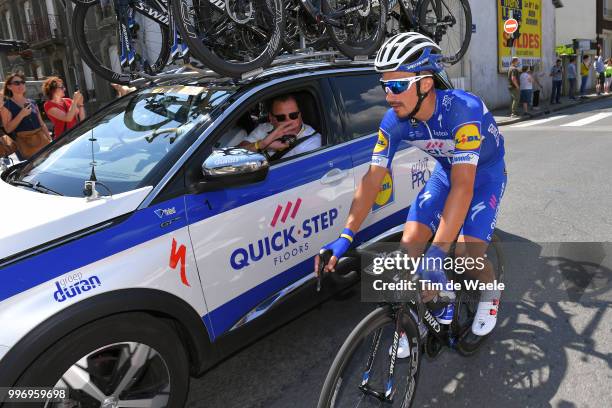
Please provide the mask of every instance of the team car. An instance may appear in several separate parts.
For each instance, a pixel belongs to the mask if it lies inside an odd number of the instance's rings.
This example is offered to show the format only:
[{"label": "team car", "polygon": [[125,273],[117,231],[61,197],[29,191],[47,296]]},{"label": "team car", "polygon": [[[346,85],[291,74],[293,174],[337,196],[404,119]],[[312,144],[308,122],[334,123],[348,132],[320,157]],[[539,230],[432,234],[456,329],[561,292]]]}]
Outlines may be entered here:
[{"label": "team car", "polygon": [[[0,294],[0,385],[7,387],[50,387],[65,391],[63,403],[73,401],[85,406],[182,406],[186,400],[190,376],[198,376],[225,357],[357,281],[354,260],[343,258],[331,283],[317,293],[312,260],[322,245],[339,235],[356,187],[369,167],[380,121],[388,107],[372,63],[311,61],[272,67],[245,79],[235,80],[204,74],[164,77],[106,106],[31,159],[8,168],[1,174]],[[435,160],[406,142],[398,148],[390,174],[384,181],[370,216],[354,240],[359,245],[399,238],[409,204],[430,176]],[[267,119],[267,100],[288,92],[296,97],[305,121],[322,135],[321,148],[271,162],[261,154],[235,147],[235,134],[246,134]],[[435,77],[438,89],[452,86],[444,75]]]}]

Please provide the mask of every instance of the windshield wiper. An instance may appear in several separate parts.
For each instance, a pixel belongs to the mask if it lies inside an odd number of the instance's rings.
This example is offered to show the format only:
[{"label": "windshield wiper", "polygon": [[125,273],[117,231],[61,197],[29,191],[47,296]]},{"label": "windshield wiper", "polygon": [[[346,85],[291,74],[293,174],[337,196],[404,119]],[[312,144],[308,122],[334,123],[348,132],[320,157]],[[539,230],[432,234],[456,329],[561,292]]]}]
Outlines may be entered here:
[{"label": "windshield wiper", "polygon": [[45,193],[52,193],[56,195],[63,196],[63,194],[56,191],[50,188],[43,186],[40,182],[36,182],[35,184],[28,182],[20,180],[10,179],[12,180],[7,180],[11,185],[27,187],[40,192]]}]

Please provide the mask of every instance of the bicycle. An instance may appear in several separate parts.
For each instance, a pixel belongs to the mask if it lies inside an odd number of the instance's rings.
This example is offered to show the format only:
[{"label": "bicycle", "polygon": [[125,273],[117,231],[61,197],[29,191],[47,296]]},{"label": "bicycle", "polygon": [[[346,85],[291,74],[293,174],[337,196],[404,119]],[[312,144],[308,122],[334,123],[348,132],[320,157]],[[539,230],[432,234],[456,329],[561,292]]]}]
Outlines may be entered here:
[{"label": "bicycle", "polygon": [[431,38],[440,45],[446,63],[455,64],[465,55],[471,40],[472,28],[472,15],[468,0],[389,0],[389,10],[387,22],[387,31],[392,35],[405,31],[417,31]]},{"label": "bicycle", "polygon": [[[330,43],[350,58],[373,55],[377,50],[385,37],[385,21],[387,13],[387,2],[378,0],[322,0],[316,3],[310,0],[300,0],[301,8],[295,10],[295,3],[283,5],[282,0],[232,0],[222,1],[178,0],[172,2],[174,14],[179,22],[178,27],[194,56],[211,69],[225,76],[238,77],[248,72],[268,66],[278,54],[284,43],[293,40],[301,27],[314,43],[323,36],[323,29],[328,32]],[[286,18],[284,8],[290,9],[288,37],[285,31]]]},{"label": "bicycle", "polygon": [[[437,357],[445,346],[454,349],[465,357],[475,353],[489,335],[480,337],[471,334],[471,325],[477,308],[479,297],[478,292],[468,290],[461,275],[454,273],[453,280],[461,283],[462,289],[456,292],[455,313],[452,323],[448,325],[439,324],[421,300],[419,291],[412,291],[409,299],[404,295],[396,296],[381,303],[356,326],[341,346],[327,374],[318,403],[318,408],[328,408],[382,406],[399,406],[406,408],[411,406],[414,398],[421,366],[421,358],[424,353],[432,358]],[[497,283],[503,281],[504,262],[498,238],[495,234],[485,254],[494,266]],[[397,359],[399,339],[403,332],[408,339],[409,355],[405,358]],[[358,255],[373,257],[381,255],[369,249],[355,251]],[[404,271],[391,277],[394,282],[413,276]],[[323,276],[324,261],[320,263],[319,278]],[[449,256],[455,256],[454,245]]]},{"label": "bicycle", "polygon": [[187,59],[189,50],[186,44],[182,41],[167,0],[112,0],[104,4],[99,0],[71,0],[75,5],[73,12],[72,34],[79,53],[90,69],[109,82],[126,85],[140,76],[141,71],[153,76],[162,71],[169,63],[173,63],[180,58]]}]

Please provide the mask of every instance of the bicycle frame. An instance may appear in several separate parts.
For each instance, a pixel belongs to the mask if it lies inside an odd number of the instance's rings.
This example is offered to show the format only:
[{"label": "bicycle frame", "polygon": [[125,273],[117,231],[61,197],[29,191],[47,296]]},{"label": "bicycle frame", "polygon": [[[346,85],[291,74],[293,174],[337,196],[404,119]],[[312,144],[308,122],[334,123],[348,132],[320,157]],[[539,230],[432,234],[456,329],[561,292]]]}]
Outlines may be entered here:
[{"label": "bicycle frame", "polygon": [[172,39],[170,58],[183,57],[187,55],[188,49],[187,45],[182,42],[172,14],[172,10],[169,6],[169,0],[114,0],[113,5],[118,18],[121,49],[120,62],[123,67],[130,66],[134,61],[135,57],[135,53],[129,29],[135,24],[134,14],[134,10],[163,26],[169,27],[171,31]]}]

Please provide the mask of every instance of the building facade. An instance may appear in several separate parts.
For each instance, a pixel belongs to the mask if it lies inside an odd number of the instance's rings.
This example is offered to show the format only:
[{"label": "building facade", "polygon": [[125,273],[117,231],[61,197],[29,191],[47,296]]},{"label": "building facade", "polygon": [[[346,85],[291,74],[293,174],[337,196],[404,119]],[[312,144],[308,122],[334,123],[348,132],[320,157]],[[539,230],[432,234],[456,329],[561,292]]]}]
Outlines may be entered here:
[{"label": "building facade", "polygon": [[74,46],[71,30],[72,23],[71,19],[73,3],[69,0],[0,0],[0,39],[26,41],[30,46],[26,51],[9,53],[0,51],[0,82],[10,72],[22,72],[28,77],[34,80],[41,80],[49,76],[55,75],[64,79],[69,94],[78,89],[85,94],[88,104],[94,108],[111,100],[114,96],[114,92],[107,82],[93,74],[80,58]]},{"label": "building facade", "polygon": [[612,57],[612,0],[598,0],[597,7],[597,17],[596,24],[597,42],[601,48],[602,54],[606,59]]}]

